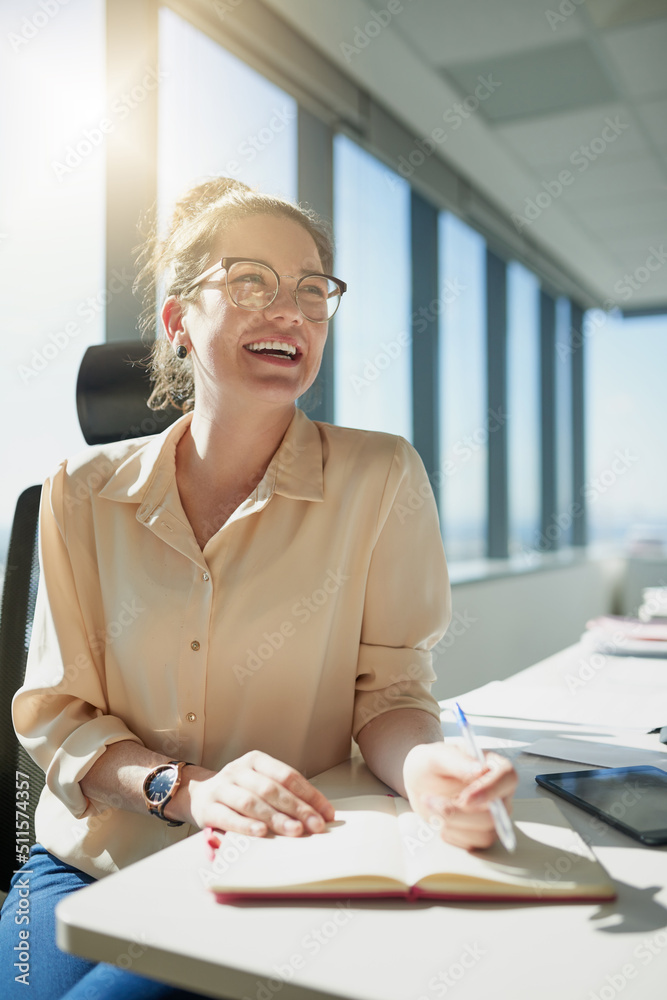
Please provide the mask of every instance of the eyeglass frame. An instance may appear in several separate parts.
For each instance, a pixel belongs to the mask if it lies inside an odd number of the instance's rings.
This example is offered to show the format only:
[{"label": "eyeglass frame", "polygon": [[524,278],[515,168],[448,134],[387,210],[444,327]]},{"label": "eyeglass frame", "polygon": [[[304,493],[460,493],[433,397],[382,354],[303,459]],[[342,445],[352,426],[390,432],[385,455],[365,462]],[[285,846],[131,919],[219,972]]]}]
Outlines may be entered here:
[{"label": "eyeglass frame", "polygon": [[[273,267],[265,262],[245,257],[224,257],[221,261],[205,271],[200,277],[186,287],[183,293],[187,295],[190,291],[217,271],[221,269],[225,271],[225,284],[230,300],[234,306],[248,311],[259,312],[268,307],[274,302],[279,292],[282,277],[293,277],[296,283],[293,295],[295,303],[304,318],[309,322],[323,323],[328,322],[333,318],[340,304],[340,300],[347,289],[347,283],[331,275],[320,272],[308,272],[297,279],[294,275],[286,274],[280,275]],[[244,263],[242,262],[258,264],[265,267],[273,273],[276,279],[276,289],[272,299],[264,306],[259,309],[254,309],[240,305],[234,299],[229,289],[228,282],[229,267],[236,263]],[[338,304],[333,314],[325,320],[314,320],[305,315],[298,301],[298,286],[309,277],[323,277],[336,283],[340,291]]]}]

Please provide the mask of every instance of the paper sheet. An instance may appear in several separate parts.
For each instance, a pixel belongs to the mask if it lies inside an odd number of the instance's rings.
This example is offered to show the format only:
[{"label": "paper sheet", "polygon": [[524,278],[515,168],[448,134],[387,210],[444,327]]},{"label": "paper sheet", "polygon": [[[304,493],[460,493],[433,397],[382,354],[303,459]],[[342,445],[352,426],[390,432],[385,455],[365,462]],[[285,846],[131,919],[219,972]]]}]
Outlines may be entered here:
[{"label": "paper sheet", "polygon": [[650,765],[667,770],[667,747],[664,752],[639,749],[620,745],[565,738],[545,738],[523,747],[521,752],[535,755],[591,765],[599,767],[616,767]]},{"label": "paper sheet", "polygon": [[494,681],[455,699],[448,699],[440,704],[448,708],[457,699],[466,714],[607,727],[614,730],[627,729],[645,732],[667,725],[667,661],[590,654],[578,647],[568,651],[567,660],[554,658],[504,681]]}]

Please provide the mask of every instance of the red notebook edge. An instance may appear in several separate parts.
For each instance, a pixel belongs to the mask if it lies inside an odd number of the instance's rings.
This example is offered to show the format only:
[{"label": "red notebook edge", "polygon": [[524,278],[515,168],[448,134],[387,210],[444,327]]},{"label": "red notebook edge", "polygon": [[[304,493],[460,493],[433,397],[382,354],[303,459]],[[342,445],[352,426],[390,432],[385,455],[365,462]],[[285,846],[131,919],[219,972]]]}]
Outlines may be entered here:
[{"label": "red notebook edge", "polygon": [[411,902],[470,902],[527,904],[527,902],[540,904],[569,903],[611,903],[618,897],[616,892],[612,895],[588,895],[574,894],[567,896],[551,896],[541,893],[537,890],[520,895],[502,894],[436,893],[413,886],[407,891],[393,890],[373,892],[345,893],[338,892],[298,893],[267,893],[214,892],[216,901],[223,904],[269,902],[348,899],[352,900],[401,899]]}]

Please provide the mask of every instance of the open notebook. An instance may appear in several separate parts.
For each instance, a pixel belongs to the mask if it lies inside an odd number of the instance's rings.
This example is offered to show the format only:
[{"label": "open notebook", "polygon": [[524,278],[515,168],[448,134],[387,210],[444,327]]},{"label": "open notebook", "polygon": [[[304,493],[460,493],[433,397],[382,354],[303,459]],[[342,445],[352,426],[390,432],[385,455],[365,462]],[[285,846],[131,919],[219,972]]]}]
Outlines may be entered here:
[{"label": "open notebook", "polygon": [[255,899],[390,897],[461,900],[598,901],[615,899],[615,889],[603,867],[551,800],[544,798],[514,801],[513,816],[517,837],[517,850],[510,854],[498,843],[488,849],[471,853],[444,843],[438,832],[411,811],[405,799],[376,795],[333,800],[337,816],[324,833],[296,838],[273,836],[262,838],[224,838],[207,881],[220,902]]}]

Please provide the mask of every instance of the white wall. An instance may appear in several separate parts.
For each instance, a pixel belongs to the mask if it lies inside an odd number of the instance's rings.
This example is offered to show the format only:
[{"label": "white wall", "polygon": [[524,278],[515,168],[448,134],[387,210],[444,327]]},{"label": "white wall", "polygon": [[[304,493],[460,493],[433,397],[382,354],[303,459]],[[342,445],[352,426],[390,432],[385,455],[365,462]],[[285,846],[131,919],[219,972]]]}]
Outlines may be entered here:
[{"label": "white wall", "polygon": [[452,585],[454,618],[447,633],[435,650],[435,669],[438,677],[432,693],[439,699],[462,693],[495,679],[502,679],[541,660],[578,640],[589,618],[615,610],[624,563],[621,559],[580,560],[563,566]]}]

